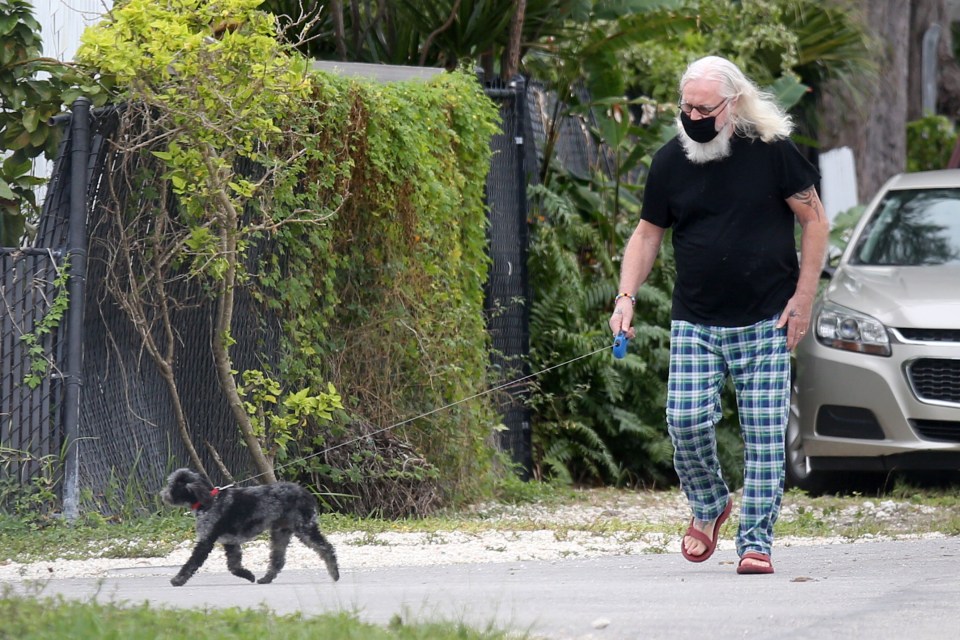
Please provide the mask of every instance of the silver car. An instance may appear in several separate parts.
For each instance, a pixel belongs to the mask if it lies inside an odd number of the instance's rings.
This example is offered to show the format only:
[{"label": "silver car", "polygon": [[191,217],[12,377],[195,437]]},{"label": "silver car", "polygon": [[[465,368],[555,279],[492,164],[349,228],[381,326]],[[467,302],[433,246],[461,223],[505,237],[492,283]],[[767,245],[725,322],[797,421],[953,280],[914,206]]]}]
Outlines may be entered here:
[{"label": "silver car", "polygon": [[814,306],[811,330],[797,348],[793,393],[786,448],[788,485],[817,492],[843,488],[857,472],[960,469],[960,169],[896,175],[888,181],[869,205],[855,227],[831,279]]}]

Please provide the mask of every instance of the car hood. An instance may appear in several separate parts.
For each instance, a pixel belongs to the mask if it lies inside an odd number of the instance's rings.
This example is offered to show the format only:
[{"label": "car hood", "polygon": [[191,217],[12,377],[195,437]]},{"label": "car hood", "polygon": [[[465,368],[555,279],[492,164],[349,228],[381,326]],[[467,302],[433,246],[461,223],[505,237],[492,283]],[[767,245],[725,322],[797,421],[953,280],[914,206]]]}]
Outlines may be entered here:
[{"label": "car hood", "polygon": [[923,328],[960,329],[960,266],[955,265],[912,267],[865,267],[844,265],[835,273],[824,295],[825,299],[869,315],[889,326]]}]

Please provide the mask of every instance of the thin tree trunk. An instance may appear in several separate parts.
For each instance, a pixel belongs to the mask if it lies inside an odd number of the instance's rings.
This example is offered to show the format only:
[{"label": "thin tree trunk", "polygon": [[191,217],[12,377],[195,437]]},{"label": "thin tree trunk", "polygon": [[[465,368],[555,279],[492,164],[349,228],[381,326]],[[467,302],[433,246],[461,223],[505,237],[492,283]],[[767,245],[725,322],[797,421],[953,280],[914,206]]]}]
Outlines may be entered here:
[{"label": "thin tree trunk", "polygon": [[860,101],[854,100],[842,86],[833,85],[824,90],[821,99],[823,117],[818,137],[822,149],[827,150],[847,146],[854,152],[857,176],[858,201],[867,202],[886,180],[906,168],[906,133],[908,81],[908,60],[911,4],[897,0],[860,0],[868,28],[883,45],[879,62],[879,75],[868,92]]},{"label": "thin tree trunk", "polygon": [[[239,215],[225,192],[221,189],[217,195],[222,225],[221,236],[221,251],[228,265],[223,278],[218,302],[219,306],[213,331],[212,342],[217,371],[221,387],[240,430],[243,439],[260,478],[264,483],[276,483],[277,479],[273,467],[272,461],[267,458],[255,433],[249,416],[245,410],[235,380],[228,345],[230,340],[237,269],[237,242]],[[212,177],[218,175],[211,156],[207,155],[205,160]]]},{"label": "thin tree trunk", "polygon": [[338,55],[341,61],[347,61],[347,50],[345,36],[344,26],[343,5],[342,0],[331,0],[331,14],[334,27],[334,36]]},{"label": "thin tree trunk", "polygon": [[523,29],[525,20],[526,0],[515,0],[515,8],[513,16],[511,20],[508,46],[504,58],[504,62],[501,75],[504,80],[508,80],[517,75],[519,68]]}]

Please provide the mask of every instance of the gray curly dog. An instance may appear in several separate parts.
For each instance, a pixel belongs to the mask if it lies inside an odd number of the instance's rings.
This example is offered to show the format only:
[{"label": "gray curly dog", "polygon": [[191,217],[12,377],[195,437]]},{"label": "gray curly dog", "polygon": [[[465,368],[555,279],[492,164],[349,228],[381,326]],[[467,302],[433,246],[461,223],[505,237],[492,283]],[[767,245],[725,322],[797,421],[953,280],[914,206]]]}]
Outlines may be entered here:
[{"label": "gray curly dog", "polygon": [[[263,585],[272,582],[284,566],[287,548],[293,534],[325,561],[328,572],[335,582],[340,577],[334,548],[319,531],[316,521],[317,502],[314,496],[301,486],[286,482],[243,488],[217,489],[201,475],[189,469],[183,468],[175,471],[169,476],[166,487],[160,494],[167,505],[190,507],[196,515],[197,542],[190,557],[171,581],[173,586],[183,586],[203,564],[217,543],[222,544],[226,555],[227,567],[231,574]],[[259,580],[248,570],[243,567],[241,545],[269,529],[271,548],[268,571]]]}]

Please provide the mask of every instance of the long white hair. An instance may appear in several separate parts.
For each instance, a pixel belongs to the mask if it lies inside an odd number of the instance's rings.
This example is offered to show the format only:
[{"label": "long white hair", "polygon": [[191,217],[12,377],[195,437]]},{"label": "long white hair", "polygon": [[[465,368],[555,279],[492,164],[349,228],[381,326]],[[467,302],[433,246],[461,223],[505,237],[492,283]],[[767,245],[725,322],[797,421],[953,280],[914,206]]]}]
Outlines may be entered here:
[{"label": "long white hair", "polygon": [[698,59],[689,65],[680,80],[679,87],[681,95],[686,84],[695,79],[706,79],[719,81],[721,98],[737,101],[728,119],[738,134],[754,139],[759,138],[765,142],[788,137],[793,130],[793,120],[780,106],[773,95],[758,88],[733,62],[718,56],[708,56]]}]

